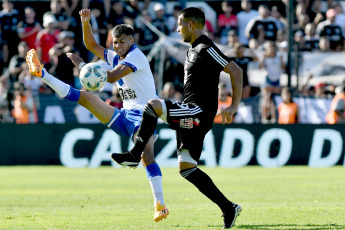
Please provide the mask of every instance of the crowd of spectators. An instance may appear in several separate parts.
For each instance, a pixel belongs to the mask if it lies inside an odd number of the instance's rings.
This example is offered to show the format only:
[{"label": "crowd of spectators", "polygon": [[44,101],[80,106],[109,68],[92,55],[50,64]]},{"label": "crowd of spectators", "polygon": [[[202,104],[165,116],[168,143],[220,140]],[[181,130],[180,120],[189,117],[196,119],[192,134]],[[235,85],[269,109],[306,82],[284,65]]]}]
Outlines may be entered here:
[{"label": "crowd of spectators", "polygon": [[[174,37],[180,37],[176,31],[177,25],[177,14],[185,5],[185,1],[177,1],[170,13],[166,9],[166,1],[156,1],[144,0],[141,5],[137,0],[124,1],[103,0],[55,0],[40,3],[42,7],[31,7],[30,4],[16,8],[17,1],[3,0],[0,13],[0,122],[33,123],[37,122],[37,109],[39,105],[38,94],[53,94],[52,90],[39,80],[31,76],[25,62],[25,55],[28,50],[33,48],[37,50],[44,65],[49,72],[63,81],[77,88],[81,87],[78,78],[78,70],[66,56],[67,51],[78,54],[87,62],[96,61],[97,57],[87,51],[83,44],[80,19],[78,13],[81,8],[90,8],[92,13],[91,23],[96,41],[108,49],[112,49],[111,29],[117,24],[130,23],[135,29],[135,41],[144,53],[148,54],[160,36],[139,18],[143,18],[154,26],[160,33]],[[217,22],[215,28],[210,21],[206,19],[205,32],[216,42],[230,48],[226,54],[234,60],[244,71],[243,92],[242,99],[247,99],[256,94],[252,89],[248,77],[247,70],[249,62],[257,62],[259,67],[267,72],[267,76],[260,89],[262,122],[267,123],[279,122],[279,118],[275,115],[279,108],[274,103],[271,96],[281,94],[280,76],[285,72],[286,64],[278,51],[286,51],[288,25],[285,11],[288,1],[267,1],[263,4],[246,0],[240,1],[213,1],[211,5],[217,13]],[[330,0],[296,0],[295,5],[295,22],[292,26],[295,44],[297,44],[300,51],[341,52],[345,51],[345,15],[341,3]],[[160,97],[182,100],[181,95],[183,84],[183,65],[172,57],[165,57],[162,89],[158,89]],[[110,103],[119,108],[122,104],[115,88],[108,93]],[[230,102],[231,91],[224,93],[224,84],[220,83],[220,101],[222,105]],[[156,77],[155,68],[156,63],[153,59],[150,64]],[[307,94],[317,96],[317,87]],[[291,89],[285,89],[282,93],[286,94],[291,93]],[[326,9],[322,7],[322,3],[327,5]],[[305,93],[306,85],[301,92]],[[320,85],[320,89],[327,87]]]}]

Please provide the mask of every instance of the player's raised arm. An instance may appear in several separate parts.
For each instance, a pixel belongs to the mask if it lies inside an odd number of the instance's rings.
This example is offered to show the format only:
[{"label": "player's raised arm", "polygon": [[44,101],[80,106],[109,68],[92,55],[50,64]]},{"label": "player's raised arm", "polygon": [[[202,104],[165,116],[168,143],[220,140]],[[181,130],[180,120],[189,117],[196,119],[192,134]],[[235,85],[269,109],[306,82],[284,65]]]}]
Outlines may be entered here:
[{"label": "player's raised arm", "polygon": [[82,9],[79,13],[81,19],[82,25],[83,35],[83,39],[87,49],[103,60],[107,61],[104,58],[104,52],[105,48],[98,44],[96,41],[92,32],[92,28],[90,23],[91,15],[90,9]]},{"label": "player's raised arm", "polygon": [[243,83],[243,71],[235,62],[231,61],[225,66],[225,67],[223,71],[229,74],[230,76],[233,92],[232,98],[232,102],[231,106],[228,107],[223,110],[222,115],[223,125],[226,121],[230,123],[233,116],[236,113],[241,99]]}]

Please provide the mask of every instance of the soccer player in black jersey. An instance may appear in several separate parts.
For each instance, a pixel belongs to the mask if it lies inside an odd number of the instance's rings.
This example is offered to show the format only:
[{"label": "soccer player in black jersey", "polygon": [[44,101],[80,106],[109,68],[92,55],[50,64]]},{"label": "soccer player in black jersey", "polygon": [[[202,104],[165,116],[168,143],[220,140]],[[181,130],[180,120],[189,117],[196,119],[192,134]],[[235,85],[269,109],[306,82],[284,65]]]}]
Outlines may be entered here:
[{"label": "soccer player in black jersey", "polygon": [[188,50],[184,67],[185,72],[184,81],[183,102],[157,100],[150,100],[146,105],[143,111],[142,122],[133,149],[125,153],[116,153],[112,154],[112,158],[118,163],[122,165],[139,165],[141,155],[145,147],[147,142],[156,128],[157,121],[158,117],[170,125],[169,126],[177,132],[177,138],[178,158],[180,173],[183,177],[193,184],[207,197],[219,206],[223,213],[224,224],[223,228],[231,228],[234,224],[237,217],[241,211],[241,207],[227,199],[219,190],[213,182],[210,177],[198,168],[197,164],[201,154],[204,138],[206,134],[211,128],[217,111],[218,101],[218,90],[219,76],[221,71],[229,73],[233,89],[233,100],[232,105],[224,109],[222,116],[223,120],[223,124],[231,121],[233,114],[237,111],[242,92],[242,69],[222,53],[208,37],[203,32],[205,20],[205,16],[202,10],[198,8],[191,7],[181,11],[178,16],[178,26],[177,30],[184,42],[190,43],[193,46]]}]

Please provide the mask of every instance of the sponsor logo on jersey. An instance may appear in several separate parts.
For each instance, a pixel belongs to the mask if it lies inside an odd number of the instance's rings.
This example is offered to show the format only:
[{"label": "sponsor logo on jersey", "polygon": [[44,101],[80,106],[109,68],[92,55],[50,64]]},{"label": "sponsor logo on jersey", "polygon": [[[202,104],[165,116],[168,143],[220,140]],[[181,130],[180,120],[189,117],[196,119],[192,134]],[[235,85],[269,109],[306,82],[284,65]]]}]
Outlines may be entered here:
[{"label": "sponsor logo on jersey", "polygon": [[136,99],[137,97],[136,92],[135,94],[135,90],[131,89],[125,89],[125,90],[121,88],[119,88],[119,92],[122,100]]},{"label": "sponsor logo on jersey", "polygon": [[179,123],[181,128],[190,129],[192,129],[194,125],[195,126],[199,126],[200,122],[201,121],[197,118],[193,119],[194,118],[185,118],[181,119],[179,120],[181,121],[173,120],[172,121]]}]

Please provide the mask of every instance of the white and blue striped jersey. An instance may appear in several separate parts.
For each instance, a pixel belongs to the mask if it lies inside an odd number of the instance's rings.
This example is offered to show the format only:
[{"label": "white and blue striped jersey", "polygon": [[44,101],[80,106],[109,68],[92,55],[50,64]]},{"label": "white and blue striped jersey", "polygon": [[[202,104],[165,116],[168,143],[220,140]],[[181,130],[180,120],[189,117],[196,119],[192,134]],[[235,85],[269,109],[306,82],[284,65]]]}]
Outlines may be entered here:
[{"label": "white and blue striped jersey", "polygon": [[143,110],[143,108],[148,101],[152,99],[158,99],[156,92],[154,80],[150,67],[149,63],[146,57],[139,49],[135,43],[130,49],[126,56],[122,61],[115,51],[109,50],[105,50],[104,54],[104,58],[108,64],[114,68],[119,64],[127,65],[133,69],[133,72],[127,75],[116,82],[117,87],[123,101],[123,105],[124,109],[131,110]]}]

